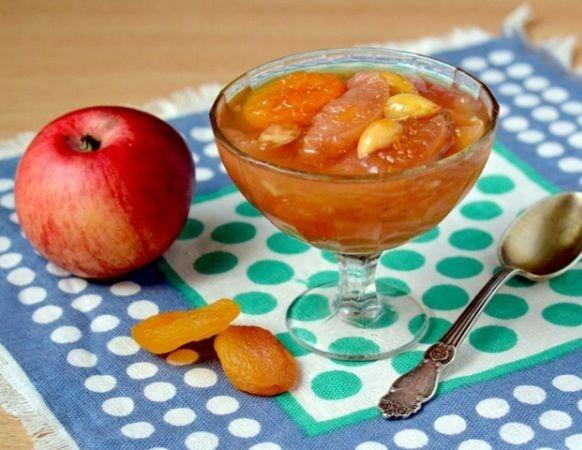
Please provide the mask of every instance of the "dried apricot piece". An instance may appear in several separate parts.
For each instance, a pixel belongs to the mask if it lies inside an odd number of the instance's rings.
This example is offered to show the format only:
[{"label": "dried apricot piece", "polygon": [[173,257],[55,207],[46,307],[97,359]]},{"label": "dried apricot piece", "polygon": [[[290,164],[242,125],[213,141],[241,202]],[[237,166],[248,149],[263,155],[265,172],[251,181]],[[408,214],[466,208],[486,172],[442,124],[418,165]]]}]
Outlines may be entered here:
[{"label": "dried apricot piece", "polygon": [[293,124],[301,126],[307,125],[316,114],[329,102],[343,93],[346,89],[345,84],[340,78],[335,75],[327,73],[295,72],[264,84],[256,89],[248,98],[242,107],[242,114],[246,121],[255,128],[262,129],[274,124]]},{"label": "dried apricot piece", "polygon": [[167,312],[148,318],[132,327],[131,332],[133,338],[141,347],[150,352],[156,354],[168,353],[190,342],[200,341],[216,335],[227,328],[232,321],[240,314],[240,309],[237,303],[229,299],[221,299],[209,305],[190,311]]},{"label": "dried apricot piece", "polygon": [[214,346],[225,373],[235,388],[254,395],[267,396],[272,396],[288,391],[294,384],[298,375],[298,369],[295,360],[271,332],[262,328],[254,326],[230,326],[216,337]]}]

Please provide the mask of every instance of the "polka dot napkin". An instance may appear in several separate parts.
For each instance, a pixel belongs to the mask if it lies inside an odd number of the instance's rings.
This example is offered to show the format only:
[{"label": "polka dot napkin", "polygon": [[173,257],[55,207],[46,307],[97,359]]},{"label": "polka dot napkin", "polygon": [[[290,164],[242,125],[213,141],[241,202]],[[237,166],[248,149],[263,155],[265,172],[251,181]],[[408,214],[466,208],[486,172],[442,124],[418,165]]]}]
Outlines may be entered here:
[{"label": "polka dot napkin", "polygon": [[[491,302],[442,383],[438,397],[420,414],[406,421],[385,422],[373,406],[393,380],[419,362],[423,349],[438,339],[497,267],[495,248],[502,231],[526,205],[561,189],[579,190],[582,182],[582,82],[565,74],[546,54],[534,51],[516,38],[498,38],[474,47],[438,55],[467,69],[488,83],[501,103],[501,118],[496,147],[480,181],[459,207],[438,227],[399,249],[384,253],[380,262],[378,288],[395,299],[403,292],[412,293],[434,312],[429,331],[419,347],[389,360],[366,363],[337,363],[311,354],[294,344],[284,328],[284,313],[290,300],[306,288],[337,277],[334,257],[283,235],[269,223],[232,187],[219,160],[205,111],[169,121],[188,141],[197,165],[197,201],[178,240],[159,262],[114,282],[94,283],[77,278],[37,256],[20,234],[14,210],[13,175],[18,159],[5,159],[0,166],[0,275],[4,296],[0,306],[0,404],[24,420],[40,448],[141,449],[320,449],[452,448],[479,450],[522,445],[526,448],[582,448],[580,354],[582,319],[582,265],[552,282],[536,284],[515,278]],[[231,388],[217,362],[193,364],[193,351],[184,348],[163,358],[144,353],[129,336],[129,326],[160,311],[198,306],[229,295],[241,305],[240,323],[257,324],[271,329],[297,358],[303,375],[296,389],[276,398],[255,398]],[[326,308],[314,299],[314,307],[297,312],[307,338],[319,338],[309,327]],[[420,323],[413,318],[403,332],[414,332]],[[328,345],[373,345],[359,340]]]}]

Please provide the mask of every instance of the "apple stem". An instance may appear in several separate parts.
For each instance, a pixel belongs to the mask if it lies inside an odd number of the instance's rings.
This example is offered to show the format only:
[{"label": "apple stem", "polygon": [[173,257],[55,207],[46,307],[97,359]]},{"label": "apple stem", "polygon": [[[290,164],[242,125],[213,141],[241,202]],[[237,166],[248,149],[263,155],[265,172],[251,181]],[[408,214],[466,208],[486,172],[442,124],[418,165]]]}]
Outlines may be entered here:
[{"label": "apple stem", "polygon": [[100,148],[101,142],[90,135],[88,134],[81,138],[80,143],[81,151],[88,152],[96,151]]}]

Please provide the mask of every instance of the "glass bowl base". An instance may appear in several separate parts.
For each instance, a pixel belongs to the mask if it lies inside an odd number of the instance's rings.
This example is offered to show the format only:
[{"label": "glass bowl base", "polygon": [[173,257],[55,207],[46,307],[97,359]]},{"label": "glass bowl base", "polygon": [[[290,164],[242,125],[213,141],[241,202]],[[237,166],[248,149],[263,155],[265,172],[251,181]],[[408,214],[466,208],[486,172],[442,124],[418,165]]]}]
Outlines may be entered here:
[{"label": "glass bowl base", "polygon": [[372,292],[357,301],[338,300],[338,284],[325,284],[308,290],[294,300],[287,311],[286,322],[289,333],[297,343],[309,351],[333,359],[352,361],[370,361],[392,357],[416,345],[427,331],[430,314],[420,302],[406,293],[395,288],[390,288],[390,295]]}]

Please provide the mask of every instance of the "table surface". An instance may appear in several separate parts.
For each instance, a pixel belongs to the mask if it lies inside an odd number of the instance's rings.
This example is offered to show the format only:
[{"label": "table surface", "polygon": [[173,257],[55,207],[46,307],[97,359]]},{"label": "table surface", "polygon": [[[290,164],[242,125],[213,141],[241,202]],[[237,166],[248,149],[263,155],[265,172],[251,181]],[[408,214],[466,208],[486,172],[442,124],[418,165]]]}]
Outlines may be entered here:
[{"label": "table surface", "polygon": [[[428,0],[405,1],[339,0],[328,1],[216,0],[175,1],[137,0],[121,2],[113,0],[96,2],[20,0],[16,2],[0,2],[0,60],[4,61],[0,75],[0,139],[11,137],[20,132],[37,129],[53,118],[72,109],[95,104],[140,104],[182,88],[212,81],[226,82],[244,70],[281,55],[310,49],[347,46],[362,43],[404,40],[445,33],[455,26],[478,26],[492,33],[497,33],[503,20],[523,0],[449,0],[445,3]],[[549,36],[581,33],[582,2],[576,0],[530,0],[535,18],[529,29],[534,42]],[[30,449],[31,442],[17,420],[0,411],[0,448]],[[582,64],[582,56],[578,50],[575,60],[578,65]]]}]

